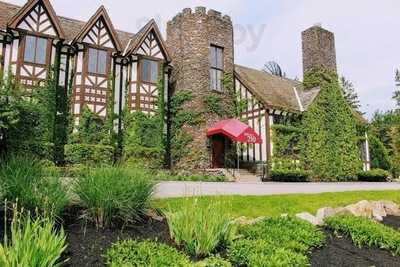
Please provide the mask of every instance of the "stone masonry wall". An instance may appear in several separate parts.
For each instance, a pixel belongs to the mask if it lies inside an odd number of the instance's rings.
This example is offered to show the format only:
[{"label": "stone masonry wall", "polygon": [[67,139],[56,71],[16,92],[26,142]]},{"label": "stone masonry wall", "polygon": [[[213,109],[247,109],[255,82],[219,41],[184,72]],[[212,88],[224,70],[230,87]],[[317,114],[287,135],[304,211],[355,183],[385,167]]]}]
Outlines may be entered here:
[{"label": "stone masonry wall", "polygon": [[[223,99],[229,96],[225,93],[212,92],[210,88],[210,45],[216,45],[224,48],[224,69],[225,73],[232,73],[234,68],[233,33],[233,29],[232,22],[229,16],[222,16],[220,12],[212,10],[207,11],[205,7],[196,7],[194,10],[187,8],[173,18],[167,25],[167,45],[171,55],[173,68],[171,80],[173,94],[182,90],[186,90],[191,91],[194,97],[191,103],[187,103],[188,109],[200,112],[204,111],[204,97],[211,94],[217,94]],[[193,141],[190,145],[190,154],[179,162],[176,167],[187,169],[205,169],[211,167],[211,152],[207,145],[208,141],[206,135],[206,130],[216,122],[223,119],[214,114],[207,114],[202,117],[202,122],[195,126],[185,126],[185,130],[193,137]]]},{"label": "stone masonry wall", "polygon": [[336,55],[335,42],[335,38],[333,33],[319,26],[314,26],[302,32],[303,59],[303,73],[305,73],[313,68],[326,68],[337,73]]}]

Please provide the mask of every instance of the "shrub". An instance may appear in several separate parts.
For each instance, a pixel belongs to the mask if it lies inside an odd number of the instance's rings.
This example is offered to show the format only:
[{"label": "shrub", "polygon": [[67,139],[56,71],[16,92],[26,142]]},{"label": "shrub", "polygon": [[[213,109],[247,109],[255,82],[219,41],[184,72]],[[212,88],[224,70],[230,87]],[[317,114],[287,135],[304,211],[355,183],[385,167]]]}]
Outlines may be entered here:
[{"label": "shrub", "polygon": [[228,261],[218,256],[212,256],[196,264],[195,267],[232,267],[232,264]]},{"label": "shrub", "polygon": [[50,219],[37,217],[36,219],[31,219],[30,214],[23,214],[18,212],[16,206],[14,206],[14,212],[10,230],[11,236],[9,241],[7,237],[7,229],[4,244],[0,244],[0,266],[10,267],[19,266],[62,266],[63,262],[60,261],[61,255],[66,248],[66,237],[62,228],[59,230],[55,230],[55,225]]},{"label": "shrub", "polygon": [[139,169],[127,169],[114,167],[104,168],[92,169],[77,179],[77,182],[74,188],[75,193],[79,196],[81,203],[86,210],[89,218],[94,221],[97,227],[103,228],[111,225],[114,220],[119,219],[125,222],[134,222],[142,219],[150,204],[150,199],[153,192],[153,184],[148,173]]},{"label": "shrub", "polygon": [[279,170],[273,170],[271,173],[271,178],[273,181],[280,182],[305,182],[309,181],[309,177],[310,175],[308,172],[300,170],[283,170],[277,169]]},{"label": "shrub", "polygon": [[374,170],[366,171],[358,173],[358,179],[359,181],[374,182],[385,182],[389,179],[390,175],[391,174],[387,171],[380,169],[372,169]]},{"label": "shrub", "polygon": [[287,218],[274,218],[265,220],[254,225],[245,226],[240,229],[240,234],[245,238],[240,240],[235,241],[228,249],[228,256],[231,262],[237,266],[307,266],[308,262],[307,255],[311,248],[318,247],[322,245],[324,241],[324,234],[314,226],[306,222],[289,217]]},{"label": "shrub", "polygon": [[12,156],[0,165],[0,179],[5,185],[7,190],[5,196],[9,200],[15,202],[17,201],[23,207],[33,212],[37,209],[40,212],[42,212],[48,215],[59,215],[68,203],[68,199],[67,194],[61,183],[59,174],[50,168],[48,168],[41,162],[35,159],[18,156]]},{"label": "shrub", "polygon": [[155,177],[155,180],[160,181],[183,181],[204,182],[223,182],[228,181],[226,177],[222,175],[203,175],[199,174],[189,175],[176,175],[163,171],[159,171]]},{"label": "shrub", "polygon": [[118,267],[122,266],[126,267],[133,266],[162,267],[186,267],[190,266],[190,262],[187,256],[173,248],[166,245],[149,241],[145,241],[141,242],[132,240],[127,240],[113,244],[111,248],[107,252],[105,256],[107,266],[114,267]]},{"label": "shrub", "polygon": [[371,158],[371,164],[372,168],[377,168],[386,170],[390,170],[391,168],[391,162],[389,154],[389,152],[383,143],[376,136],[372,135],[369,138],[369,142]]},{"label": "shrub", "polygon": [[335,231],[345,235],[351,238],[355,244],[361,248],[363,246],[380,248],[389,250],[396,255],[400,255],[400,232],[393,229],[384,225],[377,223],[369,219],[359,217],[351,216],[335,216],[326,219],[327,226]]},{"label": "shrub", "polygon": [[70,144],[65,146],[65,159],[68,163],[73,164],[98,164],[109,165],[113,164],[114,160],[114,146],[101,145],[81,144]]},{"label": "shrub", "polygon": [[236,229],[227,212],[227,203],[219,200],[215,200],[211,203],[205,199],[201,198],[189,199],[184,200],[180,211],[173,213],[167,211],[166,215],[170,231],[171,238],[175,241],[177,245],[182,246],[187,253],[194,256],[207,256],[218,248],[230,244],[234,237]]}]

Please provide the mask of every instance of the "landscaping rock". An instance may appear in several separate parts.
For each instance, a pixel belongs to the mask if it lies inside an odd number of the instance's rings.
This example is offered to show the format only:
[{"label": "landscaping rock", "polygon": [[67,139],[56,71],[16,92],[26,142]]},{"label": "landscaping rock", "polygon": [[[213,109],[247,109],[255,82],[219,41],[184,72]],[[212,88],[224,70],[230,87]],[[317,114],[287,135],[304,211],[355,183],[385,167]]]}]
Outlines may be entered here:
[{"label": "landscaping rock", "polygon": [[387,214],[385,210],[384,205],[383,203],[378,201],[374,201],[373,203],[372,201],[373,213],[373,218],[378,221],[383,221],[383,218],[387,216]]},{"label": "landscaping rock", "polygon": [[266,219],[266,217],[259,217],[255,219],[251,219],[244,216],[237,218],[234,221],[235,224],[242,225],[253,225],[258,223]]},{"label": "landscaping rock", "polygon": [[335,215],[341,216],[346,215],[352,215],[352,212],[346,208],[342,207],[337,207],[339,208],[335,208]]},{"label": "landscaping rock", "polygon": [[314,225],[319,226],[323,224],[323,222],[319,221],[315,216],[307,212],[302,213],[296,214],[296,217],[300,219],[304,220]]},{"label": "landscaping rock", "polygon": [[346,206],[346,210],[347,208],[351,213],[353,215],[359,217],[373,218],[373,204],[368,201],[364,200],[359,202],[358,203]]},{"label": "landscaping rock", "polygon": [[318,221],[324,223],[324,221],[326,218],[334,216],[336,214],[336,210],[332,208],[328,207],[324,207],[326,208],[322,208],[317,211],[316,217]]},{"label": "landscaping rock", "polygon": [[390,201],[386,201],[382,200],[384,201],[379,201],[383,206],[387,215],[396,216],[400,216],[400,206],[394,202]]}]

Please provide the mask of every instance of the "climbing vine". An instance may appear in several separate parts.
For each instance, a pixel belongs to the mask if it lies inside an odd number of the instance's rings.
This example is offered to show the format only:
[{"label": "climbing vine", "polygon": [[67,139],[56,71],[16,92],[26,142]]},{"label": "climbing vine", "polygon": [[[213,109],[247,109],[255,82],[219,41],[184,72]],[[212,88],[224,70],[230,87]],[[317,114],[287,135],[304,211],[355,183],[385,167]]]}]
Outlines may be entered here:
[{"label": "climbing vine", "polygon": [[304,165],[305,169],[311,171],[315,180],[328,181],[347,181],[356,179],[356,173],[362,168],[357,145],[358,137],[356,123],[353,112],[342,95],[336,74],[323,70],[319,69],[307,72],[304,79],[306,88],[320,86],[321,90],[320,94],[304,115],[302,126],[302,136],[300,143],[301,158]]}]

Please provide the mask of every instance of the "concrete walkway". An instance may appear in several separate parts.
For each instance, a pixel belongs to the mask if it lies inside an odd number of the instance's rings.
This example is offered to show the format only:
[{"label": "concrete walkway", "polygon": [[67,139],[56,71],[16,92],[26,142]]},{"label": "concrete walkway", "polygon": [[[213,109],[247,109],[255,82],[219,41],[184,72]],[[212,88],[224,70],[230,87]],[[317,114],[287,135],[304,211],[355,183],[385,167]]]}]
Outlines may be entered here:
[{"label": "concrete walkway", "polygon": [[330,192],[363,191],[399,190],[400,190],[400,183],[317,183],[241,183],[211,183],[189,182],[161,182],[156,187],[155,198],[169,198],[189,196],[200,195],[208,196],[219,195],[231,195],[254,196],[292,194],[310,194]]}]

